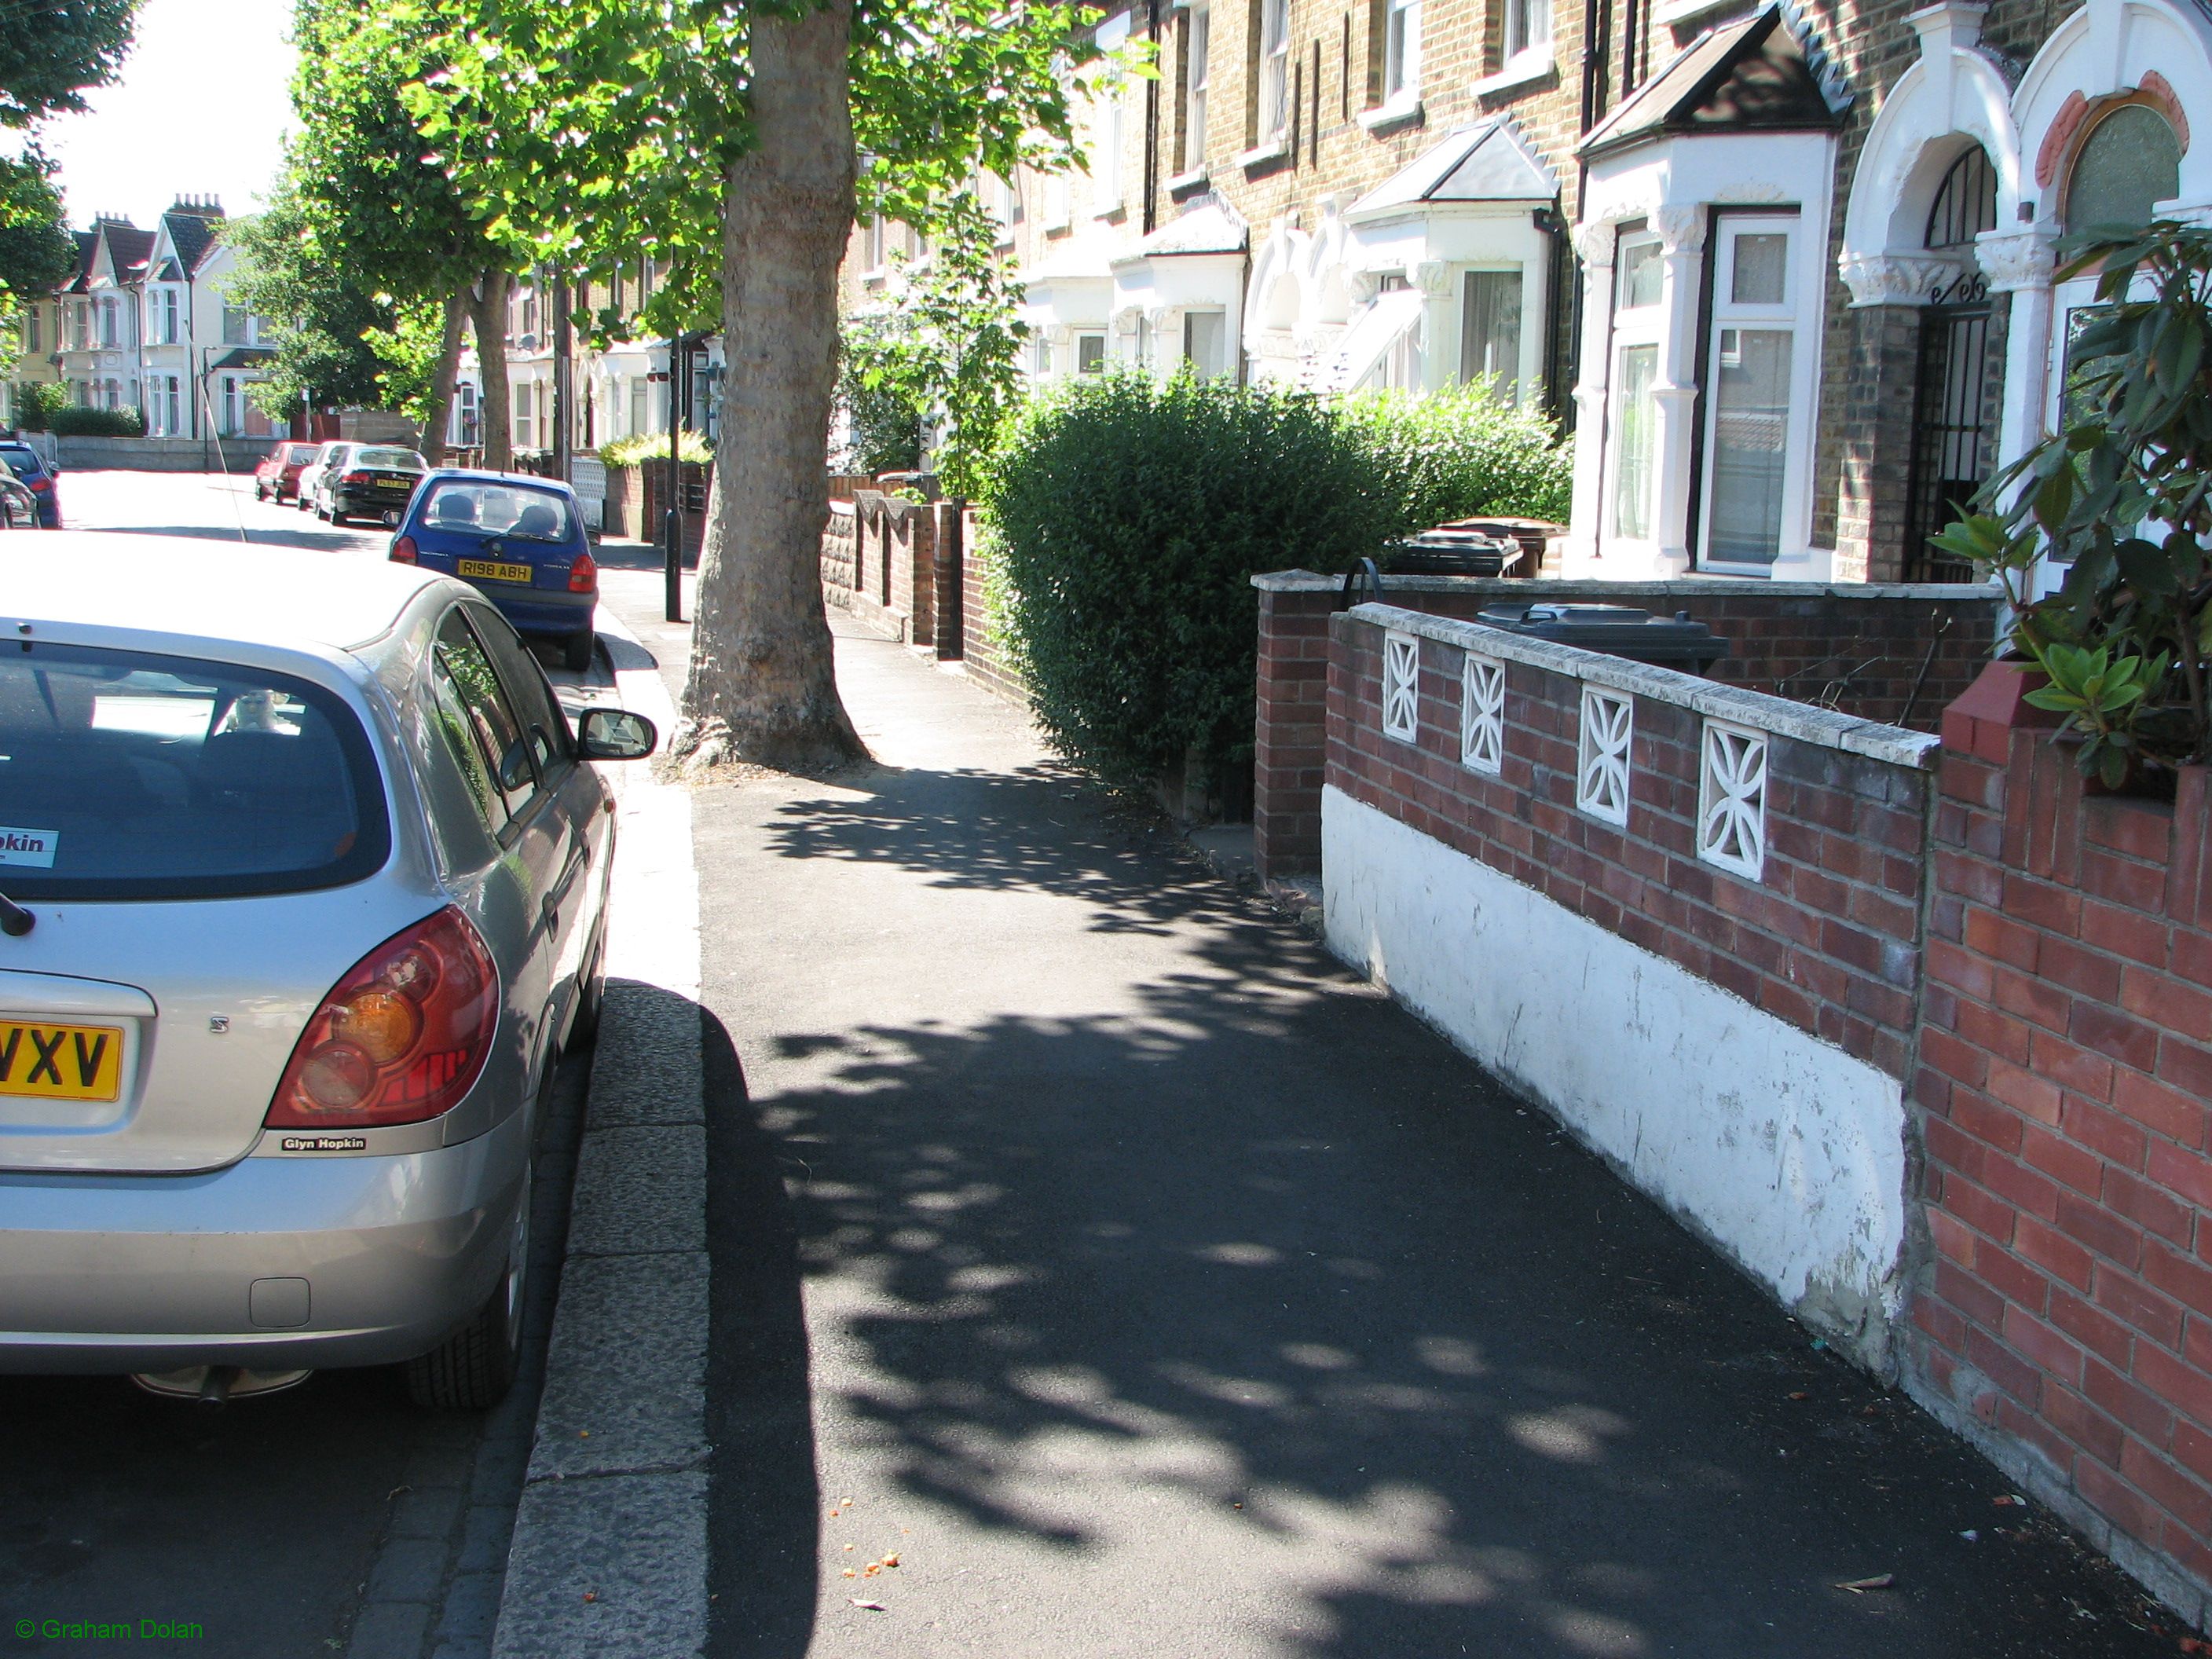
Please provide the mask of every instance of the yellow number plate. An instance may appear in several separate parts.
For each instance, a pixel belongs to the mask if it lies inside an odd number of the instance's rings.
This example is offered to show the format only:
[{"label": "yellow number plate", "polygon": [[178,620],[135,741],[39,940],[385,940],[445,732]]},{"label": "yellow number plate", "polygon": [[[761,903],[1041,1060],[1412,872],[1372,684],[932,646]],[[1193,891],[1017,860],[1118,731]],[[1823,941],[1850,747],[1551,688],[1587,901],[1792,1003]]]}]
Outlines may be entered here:
[{"label": "yellow number plate", "polygon": [[0,1095],[100,1102],[116,1101],[120,1092],[124,1034],[120,1028],[27,1022],[0,1018]]},{"label": "yellow number plate", "polygon": [[532,570],[529,565],[463,558],[458,561],[458,574],[464,576],[526,583],[532,580]]}]

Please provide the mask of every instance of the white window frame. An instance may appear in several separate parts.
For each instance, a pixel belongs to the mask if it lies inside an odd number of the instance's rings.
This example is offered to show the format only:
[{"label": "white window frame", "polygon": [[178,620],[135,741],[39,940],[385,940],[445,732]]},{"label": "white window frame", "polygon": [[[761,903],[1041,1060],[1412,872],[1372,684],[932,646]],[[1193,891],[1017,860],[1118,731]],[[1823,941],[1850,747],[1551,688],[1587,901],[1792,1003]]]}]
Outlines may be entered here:
[{"label": "white window frame", "polygon": [[[1107,334],[1099,331],[1081,331],[1074,337],[1072,373],[1103,374],[1108,366]],[[1087,368],[1083,362],[1086,343],[1095,342],[1097,346],[1096,360]]]},{"label": "white window frame", "polygon": [[1207,172],[1206,154],[1207,98],[1210,77],[1211,5],[1200,4],[1192,8],[1187,22],[1185,79],[1185,127],[1182,177],[1202,175]]},{"label": "white window frame", "polygon": [[[885,221],[882,213],[871,214],[864,227],[863,245],[864,276],[873,276],[881,275],[887,266],[887,240]],[[620,303],[618,293],[616,303]]]},{"label": "white window frame", "polygon": [[1696,852],[1699,860],[1756,882],[1763,878],[1770,738],[1765,732],[1709,719],[1704,724],[1700,749],[1700,786]]},{"label": "white window frame", "polygon": [[1381,682],[1382,732],[1384,737],[1409,744],[1417,743],[1419,730],[1419,642],[1418,636],[1395,631],[1384,632]]},{"label": "white window frame", "polygon": [[1103,218],[1120,211],[1123,206],[1124,183],[1122,157],[1125,139],[1123,88],[1117,77],[1103,82],[1097,89],[1092,113],[1092,216]]},{"label": "white window frame", "polygon": [[[1620,236],[1610,279],[1615,284],[1608,350],[1604,451],[1600,507],[1602,544],[1655,550],[1658,542],[1659,475],[1664,459],[1655,450],[1644,505],[1645,533],[1630,536],[1620,528],[1617,495],[1622,445],[1620,399],[1625,356],[1631,349],[1650,349],[1655,357],[1655,384],[1658,360],[1663,356],[1668,307],[1661,238],[1654,232],[1638,232]],[[1649,246],[1661,261],[1660,294],[1650,304],[1629,310],[1622,307],[1630,252]],[[1656,437],[1656,406],[1648,413]]]},{"label": "white window frame", "polygon": [[1553,0],[1504,0],[1504,55],[1500,68],[1501,76],[1518,76],[1548,68],[1552,61],[1553,34]]},{"label": "white window frame", "polygon": [[[1723,209],[1715,210],[1706,247],[1713,265],[1705,362],[1701,367],[1702,475],[1698,481],[1698,568],[1764,577],[1796,554],[1807,505],[1804,495],[1813,432],[1807,416],[1808,390],[1820,342],[1800,320],[1798,301],[1803,260],[1812,256],[1804,218],[1798,212],[1754,212]],[[1775,562],[1714,559],[1707,555],[1712,526],[1719,377],[1725,331],[1738,328],[1787,332],[1791,336],[1778,544]],[[1770,305],[1738,304],[1732,298],[1736,244],[1742,236],[1777,234],[1789,237],[1780,303]]]},{"label": "white window frame", "polygon": [[[1201,378],[1220,378],[1231,372],[1231,344],[1228,335],[1226,311],[1219,307],[1193,307],[1185,310],[1182,319],[1180,361],[1189,365]],[[1218,319],[1220,327],[1215,342],[1220,360],[1209,368],[1200,363],[1194,352],[1194,337],[1198,330],[1196,325],[1200,319]]]},{"label": "white window frame", "polygon": [[1384,0],[1384,62],[1382,89],[1385,111],[1412,108],[1420,101],[1422,0]]},{"label": "white window frame", "polygon": [[1505,730],[1505,671],[1504,662],[1470,651],[1465,653],[1462,678],[1462,763],[1468,769],[1484,775],[1502,776]]},{"label": "white window frame", "polygon": [[1578,809],[1595,819],[1624,829],[1627,826],[1632,784],[1633,696],[1586,683],[1583,684],[1579,725],[1577,797]]},{"label": "white window frame", "polygon": [[1255,108],[1257,144],[1262,147],[1279,143],[1286,137],[1289,123],[1289,52],[1288,0],[1261,0],[1261,25],[1256,46],[1257,100]]},{"label": "white window frame", "polygon": [[1528,325],[1534,274],[1530,267],[1521,264],[1474,264],[1460,270],[1457,288],[1460,329],[1458,379],[1462,384],[1470,381],[1468,360],[1471,340],[1468,325],[1474,279],[1479,276],[1512,276],[1519,283],[1519,317],[1513,359],[1504,379],[1503,394],[1498,400],[1511,407],[1525,403],[1524,391],[1532,378],[1528,361],[1531,342]]}]

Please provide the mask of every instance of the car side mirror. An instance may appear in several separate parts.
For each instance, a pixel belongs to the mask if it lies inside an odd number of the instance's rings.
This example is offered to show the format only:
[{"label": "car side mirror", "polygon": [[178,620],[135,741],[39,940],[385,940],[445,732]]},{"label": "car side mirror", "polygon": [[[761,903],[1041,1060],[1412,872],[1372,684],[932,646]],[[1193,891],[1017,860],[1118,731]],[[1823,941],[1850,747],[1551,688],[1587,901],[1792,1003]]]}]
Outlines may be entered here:
[{"label": "car side mirror", "polygon": [[595,760],[634,760],[651,755],[657,746],[658,732],[651,720],[629,710],[599,706],[584,711],[578,723],[579,749],[585,758]]}]

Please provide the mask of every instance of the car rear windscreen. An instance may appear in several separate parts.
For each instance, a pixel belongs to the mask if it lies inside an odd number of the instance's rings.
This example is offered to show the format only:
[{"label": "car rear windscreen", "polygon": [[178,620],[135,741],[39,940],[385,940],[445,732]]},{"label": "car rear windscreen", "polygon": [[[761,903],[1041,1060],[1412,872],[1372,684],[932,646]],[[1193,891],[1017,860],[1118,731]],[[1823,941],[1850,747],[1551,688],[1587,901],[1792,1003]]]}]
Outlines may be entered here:
[{"label": "car rear windscreen", "polygon": [[287,465],[304,465],[313,460],[318,453],[317,447],[310,445],[292,446],[288,452]]},{"label": "car rear windscreen", "polygon": [[4,459],[16,471],[35,473],[44,469],[36,452],[25,446],[0,446],[0,459]]},{"label": "car rear windscreen", "polygon": [[304,890],[359,880],[382,866],[390,846],[386,806],[374,756],[357,718],[337,696],[304,681],[238,664],[32,642],[0,655],[0,890],[15,898],[209,897]]},{"label": "car rear windscreen", "polygon": [[360,450],[351,458],[353,465],[418,471],[425,470],[426,464],[421,455],[405,449],[392,447],[376,447]]},{"label": "car rear windscreen", "polygon": [[447,480],[433,483],[420,518],[424,527],[431,531],[448,531],[561,543],[572,538],[571,520],[566,498],[549,491],[476,480]]}]

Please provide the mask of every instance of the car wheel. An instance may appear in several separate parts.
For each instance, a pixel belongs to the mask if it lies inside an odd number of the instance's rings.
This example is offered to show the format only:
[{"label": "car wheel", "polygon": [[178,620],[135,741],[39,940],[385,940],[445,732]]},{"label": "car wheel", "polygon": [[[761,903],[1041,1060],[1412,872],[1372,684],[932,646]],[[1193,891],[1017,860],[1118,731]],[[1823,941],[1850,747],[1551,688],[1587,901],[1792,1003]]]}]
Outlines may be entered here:
[{"label": "car wheel", "polygon": [[564,643],[562,665],[570,672],[581,672],[590,669],[595,651],[596,637],[594,631],[588,627],[568,636]]},{"label": "car wheel", "polygon": [[265,486],[257,484],[255,490],[255,495],[258,502],[265,502],[268,498]]},{"label": "car wheel", "polygon": [[520,1201],[512,1229],[507,1267],[493,1292],[476,1316],[427,1353],[406,1363],[408,1394],[419,1407],[442,1411],[484,1411],[498,1404],[512,1387],[519,1365],[529,1264],[530,1224],[533,1184],[531,1166],[526,1164]]},{"label": "car wheel", "polygon": [[349,525],[350,521],[348,515],[334,505],[327,515],[329,522],[336,526],[343,526]]}]

